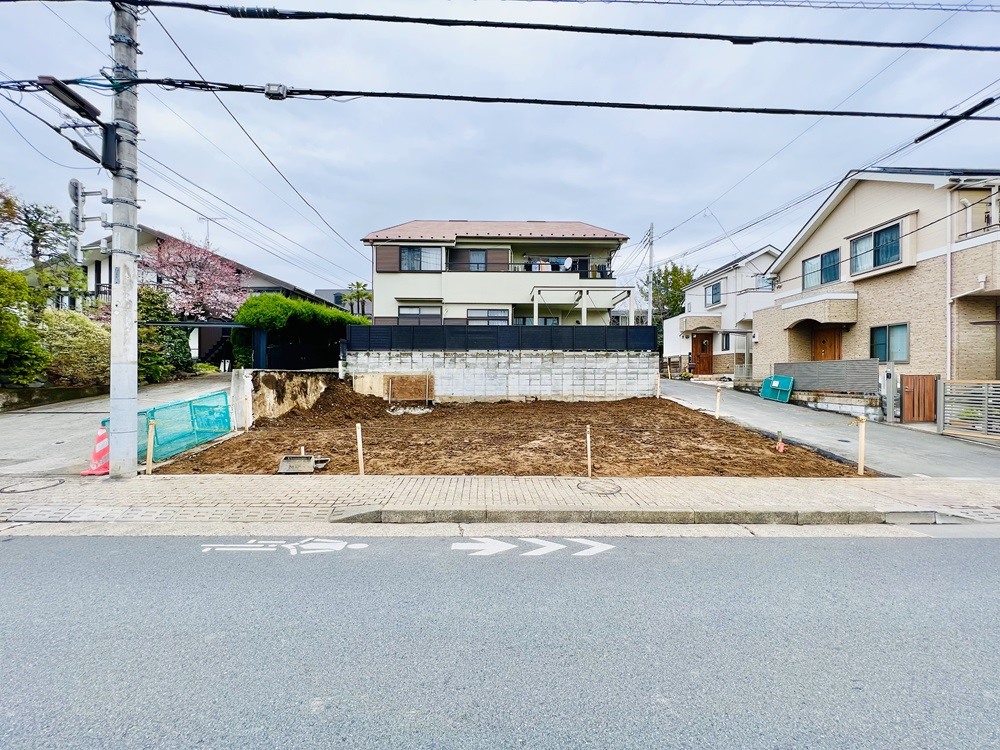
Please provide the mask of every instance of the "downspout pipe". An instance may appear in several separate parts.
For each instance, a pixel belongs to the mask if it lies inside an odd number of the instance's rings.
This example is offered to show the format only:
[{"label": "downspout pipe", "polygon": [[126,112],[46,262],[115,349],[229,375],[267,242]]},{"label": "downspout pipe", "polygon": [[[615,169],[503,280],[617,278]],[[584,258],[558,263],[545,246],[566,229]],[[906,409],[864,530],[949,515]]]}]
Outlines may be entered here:
[{"label": "downspout pipe", "polygon": [[966,226],[965,231],[967,237],[972,231],[972,219],[971,202],[965,198],[960,198],[959,201],[965,208],[964,215],[965,213],[965,222]]},{"label": "downspout pipe", "polygon": [[953,193],[948,190],[946,209],[947,222],[946,287],[945,301],[946,307],[946,380],[953,380],[953,309],[954,301],[952,297],[953,259],[954,236],[953,217],[952,207],[953,203],[952,197]]}]

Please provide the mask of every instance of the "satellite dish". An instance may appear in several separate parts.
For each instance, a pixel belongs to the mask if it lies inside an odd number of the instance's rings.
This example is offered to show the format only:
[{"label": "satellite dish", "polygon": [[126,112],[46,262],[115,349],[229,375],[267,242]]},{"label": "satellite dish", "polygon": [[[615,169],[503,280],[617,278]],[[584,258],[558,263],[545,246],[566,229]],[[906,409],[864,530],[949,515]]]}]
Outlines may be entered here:
[{"label": "satellite dish", "polygon": [[573,258],[568,256],[567,256],[563,263],[563,270],[568,271],[572,270],[573,262]]}]

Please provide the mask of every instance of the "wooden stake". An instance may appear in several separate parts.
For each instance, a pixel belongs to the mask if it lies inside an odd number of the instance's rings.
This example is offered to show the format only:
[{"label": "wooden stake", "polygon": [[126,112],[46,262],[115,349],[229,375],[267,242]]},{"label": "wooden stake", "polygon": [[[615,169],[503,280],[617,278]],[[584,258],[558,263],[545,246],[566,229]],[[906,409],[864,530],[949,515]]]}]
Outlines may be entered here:
[{"label": "wooden stake", "polygon": [[720,414],[722,394],[722,387],[718,386],[716,393],[715,416],[716,420],[720,419]]},{"label": "wooden stake", "polygon": [[592,464],[592,451],[591,430],[591,426],[587,424],[586,431],[586,440],[587,462],[587,472],[588,478],[592,478],[593,465]]},{"label": "wooden stake", "polygon": [[356,422],[356,434],[359,470],[359,476],[365,476],[365,464],[361,424]]},{"label": "wooden stake", "polygon": [[249,431],[252,419],[251,415],[252,411],[252,396],[248,393],[245,398],[244,428],[245,433]]},{"label": "wooden stake", "polygon": [[392,406],[392,385],[393,381],[391,375],[388,379],[388,402],[390,409]]},{"label": "wooden stake", "polygon": [[148,421],[146,460],[145,475],[151,475],[152,471],[154,452],[155,426],[155,418]]},{"label": "wooden stake", "polygon": [[858,474],[863,477],[865,470],[865,454],[866,432],[866,417],[862,416],[858,418],[859,431],[858,436]]}]

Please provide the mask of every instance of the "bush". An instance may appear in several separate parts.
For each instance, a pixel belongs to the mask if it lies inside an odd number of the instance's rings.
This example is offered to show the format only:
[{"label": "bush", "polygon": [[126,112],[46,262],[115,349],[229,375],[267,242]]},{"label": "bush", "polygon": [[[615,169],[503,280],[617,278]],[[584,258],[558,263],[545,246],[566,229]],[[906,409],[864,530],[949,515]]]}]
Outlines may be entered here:
[{"label": "bush", "polygon": [[211,374],[220,372],[219,367],[210,363],[204,362],[196,362],[194,365],[194,372],[198,374]]},{"label": "bush", "polygon": [[189,335],[185,329],[165,326],[141,326],[145,322],[171,322],[177,319],[170,309],[168,294],[163,290],[150,287],[140,287],[138,294],[138,319],[140,324],[139,335],[139,379],[150,383],[161,382],[175,376],[181,372],[194,372],[194,365],[190,350]]},{"label": "bush", "polygon": [[[369,321],[365,318],[304,300],[292,299],[276,293],[265,293],[248,298],[241,306],[234,317],[234,322],[256,329],[268,332],[268,343],[275,345],[312,343],[318,339],[337,340],[345,337],[347,324],[368,325]],[[252,367],[251,331],[247,329],[234,329],[232,339],[234,360],[237,367]]]},{"label": "bush", "polygon": [[20,314],[32,300],[32,291],[23,275],[0,267],[0,382],[15,385],[26,385],[38,379],[42,374],[49,361],[49,354],[40,343],[38,333],[25,325]]},{"label": "bush", "polygon": [[51,358],[46,370],[48,379],[55,385],[70,386],[103,385],[109,383],[111,335],[108,328],[92,321],[81,313],[65,310],[46,309],[43,313],[40,328],[43,344]]}]

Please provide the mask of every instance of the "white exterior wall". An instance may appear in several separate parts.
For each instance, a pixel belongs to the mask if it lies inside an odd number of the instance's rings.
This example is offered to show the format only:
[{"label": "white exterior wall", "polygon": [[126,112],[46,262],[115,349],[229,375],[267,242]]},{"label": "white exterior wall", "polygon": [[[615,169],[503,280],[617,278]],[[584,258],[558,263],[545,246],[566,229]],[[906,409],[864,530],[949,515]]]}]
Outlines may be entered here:
[{"label": "white exterior wall", "polygon": [[348,352],[347,370],[354,379],[356,391],[383,392],[381,386],[384,375],[429,374],[433,377],[435,402],[520,401],[535,399],[570,401],[600,401],[656,396],[659,379],[659,358],[657,352],[581,352],[547,351],[420,352],[384,351],[380,352]]}]

